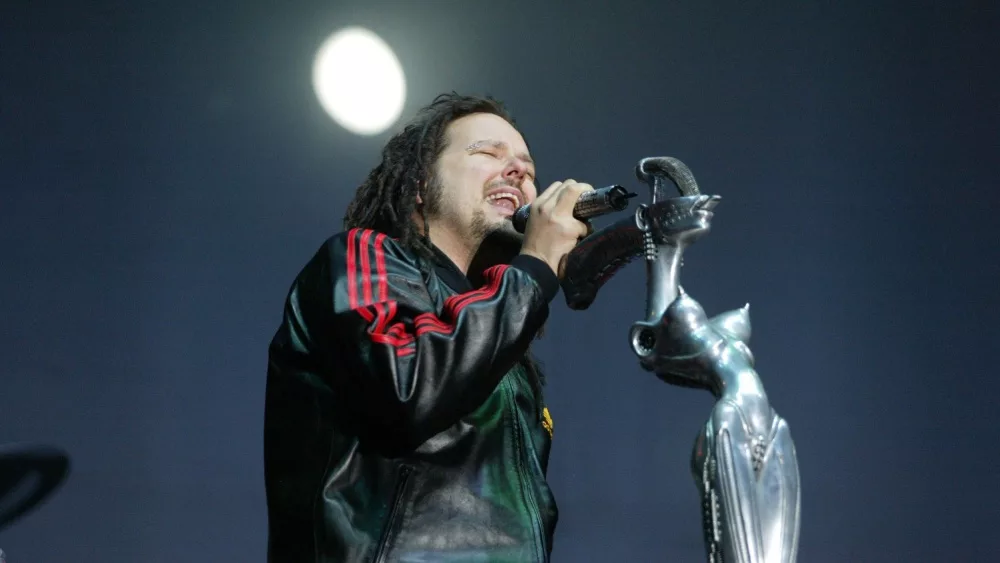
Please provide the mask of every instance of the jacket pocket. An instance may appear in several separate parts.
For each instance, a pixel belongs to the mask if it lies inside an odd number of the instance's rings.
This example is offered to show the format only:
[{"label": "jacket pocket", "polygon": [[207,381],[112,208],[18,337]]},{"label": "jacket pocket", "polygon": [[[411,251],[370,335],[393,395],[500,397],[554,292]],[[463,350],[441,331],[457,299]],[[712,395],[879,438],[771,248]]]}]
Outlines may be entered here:
[{"label": "jacket pocket", "polygon": [[392,502],[388,516],[377,547],[373,561],[375,563],[384,563],[387,552],[387,547],[391,540],[400,516],[402,506],[406,493],[408,483],[414,471],[412,467],[403,464],[399,469],[399,476],[394,490]]}]

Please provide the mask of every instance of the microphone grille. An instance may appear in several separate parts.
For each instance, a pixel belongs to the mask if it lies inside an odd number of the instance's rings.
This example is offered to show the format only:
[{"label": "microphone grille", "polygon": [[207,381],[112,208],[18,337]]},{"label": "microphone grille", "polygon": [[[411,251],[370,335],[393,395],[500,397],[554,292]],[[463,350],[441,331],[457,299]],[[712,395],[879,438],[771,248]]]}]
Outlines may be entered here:
[{"label": "microphone grille", "polygon": [[530,205],[524,205],[516,210],[514,214],[511,218],[514,227],[518,232],[523,234],[525,229],[530,212]]}]

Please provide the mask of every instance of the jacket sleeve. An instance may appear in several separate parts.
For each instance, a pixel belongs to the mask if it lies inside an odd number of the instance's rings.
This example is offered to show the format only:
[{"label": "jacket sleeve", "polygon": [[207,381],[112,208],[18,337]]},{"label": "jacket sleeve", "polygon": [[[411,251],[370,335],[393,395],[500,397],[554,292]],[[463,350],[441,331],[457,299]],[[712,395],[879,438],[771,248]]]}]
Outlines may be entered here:
[{"label": "jacket sleeve", "polygon": [[301,323],[323,323],[322,330],[301,329],[303,334],[321,335],[326,342],[313,342],[313,346],[325,348],[325,379],[364,432],[400,445],[415,446],[452,425],[483,403],[514,364],[522,358],[547,317],[549,303],[558,291],[558,278],[544,262],[530,256],[518,256],[508,265],[497,265],[484,272],[485,285],[470,292],[451,296],[437,307],[429,296],[423,275],[411,256],[384,234],[356,229],[329,239],[297,282],[292,292],[320,292],[305,299],[320,306],[311,319],[302,311]]}]

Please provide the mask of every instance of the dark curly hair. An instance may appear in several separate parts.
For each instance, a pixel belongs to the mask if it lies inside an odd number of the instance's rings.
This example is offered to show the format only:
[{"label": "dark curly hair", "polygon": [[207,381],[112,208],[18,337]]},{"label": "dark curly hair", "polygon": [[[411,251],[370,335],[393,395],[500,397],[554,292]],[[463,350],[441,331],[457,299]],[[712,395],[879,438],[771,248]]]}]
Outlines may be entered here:
[{"label": "dark curly hair", "polygon": [[[515,121],[502,102],[491,97],[467,96],[453,92],[438,96],[398,133],[389,140],[382,152],[382,159],[359,187],[344,216],[344,229],[363,228],[378,231],[398,239],[401,245],[424,259],[430,260],[432,255],[427,224],[427,213],[433,214],[440,202],[440,186],[435,182],[434,167],[446,144],[446,131],[451,122],[468,115],[479,113],[490,113],[501,117],[515,127]],[[423,221],[423,234],[412,220],[414,211],[418,211]],[[418,205],[416,200],[418,193],[424,204]]]}]

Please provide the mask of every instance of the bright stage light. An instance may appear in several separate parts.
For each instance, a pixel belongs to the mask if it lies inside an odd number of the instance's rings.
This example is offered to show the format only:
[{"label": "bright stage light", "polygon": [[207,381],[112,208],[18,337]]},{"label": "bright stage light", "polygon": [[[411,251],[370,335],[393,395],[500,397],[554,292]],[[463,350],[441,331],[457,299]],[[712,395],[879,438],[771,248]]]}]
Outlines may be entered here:
[{"label": "bright stage light", "polygon": [[313,83],[316,94],[323,108],[339,124],[349,131],[361,135],[374,135],[383,132],[398,119],[402,111],[406,92],[405,79],[401,65],[390,47],[374,33],[364,28],[352,27],[333,34],[325,41],[317,52],[313,66]]}]

